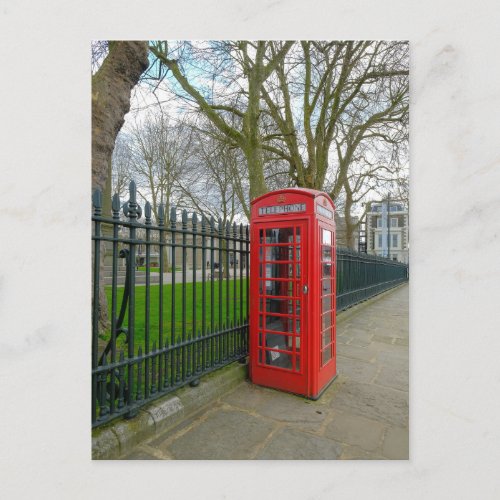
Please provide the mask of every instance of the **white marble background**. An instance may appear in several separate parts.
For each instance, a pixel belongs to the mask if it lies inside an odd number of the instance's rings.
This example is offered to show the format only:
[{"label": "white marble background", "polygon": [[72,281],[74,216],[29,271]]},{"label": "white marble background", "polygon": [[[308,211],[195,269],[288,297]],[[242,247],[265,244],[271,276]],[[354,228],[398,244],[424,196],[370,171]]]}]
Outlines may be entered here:
[{"label": "white marble background", "polygon": [[[500,234],[500,83],[500,9],[498,1],[339,1],[259,0],[124,1],[0,0],[0,127],[0,489],[2,498],[103,498],[113,497],[132,498],[275,499],[279,498],[344,499],[499,498],[500,484]],[[411,43],[411,435],[410,462],[247,462],[92,463],[90,459],[90,84],[89,43],[90,39],[205,38],[237,38],[409,39]]]}]

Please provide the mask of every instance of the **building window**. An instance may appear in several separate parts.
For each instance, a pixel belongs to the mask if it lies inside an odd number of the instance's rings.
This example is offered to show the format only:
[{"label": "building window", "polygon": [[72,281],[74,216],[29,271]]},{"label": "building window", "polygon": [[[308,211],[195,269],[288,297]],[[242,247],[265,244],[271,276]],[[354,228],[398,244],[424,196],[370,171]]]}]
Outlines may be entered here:
[{"label": "building window", "polygon": [[378,237],[378,248],[382,248],[382,234],[379,234]]},{"label": "building window", "polygon": [[396,218],[391,218],[391,227],[398,227],[398,219]]},{"label": "building window", "polygon": [[382,219],[383,218],[379,217],[377,219],[377,228],[381,228],[382,226]]},{"label": "building window", "polygon": [[398,234],[393,234],[391,235],[392,237],[392,247],[398,247]]}]

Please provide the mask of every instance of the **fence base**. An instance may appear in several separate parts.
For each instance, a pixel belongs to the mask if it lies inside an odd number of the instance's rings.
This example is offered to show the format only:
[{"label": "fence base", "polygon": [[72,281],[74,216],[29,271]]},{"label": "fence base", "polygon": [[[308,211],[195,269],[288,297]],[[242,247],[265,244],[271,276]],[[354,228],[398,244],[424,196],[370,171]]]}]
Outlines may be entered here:
[{"label": "fence base", "polygon": [[92,458],[97,460],[116,459],[131,451],[137,444],[159,433],[167,431],[205,406],[238,386],[247,376],[246,366],[235,362],[229,365],[203,377],[199,382],[197,389],[193,390],[189,387],[184,387],[157,400],[139,410],[138,415],[131,420],[119,419],[94,429],[92,433]]}]

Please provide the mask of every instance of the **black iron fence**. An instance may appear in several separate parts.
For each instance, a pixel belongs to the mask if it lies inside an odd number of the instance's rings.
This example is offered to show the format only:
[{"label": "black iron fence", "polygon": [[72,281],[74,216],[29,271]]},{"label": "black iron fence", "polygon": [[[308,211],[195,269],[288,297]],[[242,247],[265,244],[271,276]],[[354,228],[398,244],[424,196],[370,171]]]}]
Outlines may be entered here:
[{"label": "black iron fence", "polygon": [[[200,376],[248,355],[249,269],[249,226],[230,224],[183,211],[179,221],[175,209],[171,209],[167,220],[164,205],[159,205],[154,224],[151,204],[145,203],[144,218],[136,199],[136,186],[131,182],[129,199],[122,207],[118,195],[113,196],[111,217],[102,215],[102,194],[94,191],[93,200],[92,402],[92,425],[97,426],[119,416],[133,417],[141,406],[186,384],[197,385]],[[337,252],[337,310],[342,310],[392,287],[408,279],[408,265],[338,247]]]},{"label": "black iron fence", "polygon": [[179,222],[175,208],[171,210],[167,221],[163,205],[158,207],[157,220],[153,223],[151,205],[146,203],[142,220],[142,209],[137,203],[134,182],[130,186],[130,199],[122,207],[116,194],[112,200],[112,217],[103,217],[101,193],[97,190],[93,195],[93,327],[92,350],[92,422],[94,427],[121,415],[132,417],[145,403],[189,383],[196,386],[200,376],[245,356],[248,352],[248,297],[249,231],[247,226],[226,223],[183,211]]},{"label": "black iron fence", "polygon": [[408,265],[373,255],[358,252],[345,248],[337,248],[336,256],[337,262],[337,299],[337,311],[341,311],[408,280]]}]

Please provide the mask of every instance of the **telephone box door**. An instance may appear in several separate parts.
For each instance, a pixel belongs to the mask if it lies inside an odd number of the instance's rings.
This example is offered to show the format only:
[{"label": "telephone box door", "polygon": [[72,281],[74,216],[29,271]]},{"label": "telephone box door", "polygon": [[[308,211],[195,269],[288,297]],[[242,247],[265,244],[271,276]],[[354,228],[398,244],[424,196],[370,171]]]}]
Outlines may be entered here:
[{"label": "telephone box door", "polygon": [[252,268],[258,272],[257,279],[253,279],[251,293],[253,316],[259,319],[251,325],[252,347],[252,354],[256,362],[252,367],[252,380],[258,384],[271,386],[292,392],[304,393],[307,389],[306,363],[307,349],[306,334],[306,309],[307,290],[304,280],[307,275],[306,262],[306,233],[307,225],[305,221],[281,221],[253,225],[252,244],[258,244],[258,251],[252,254],[256,261],[252,262]]}]

